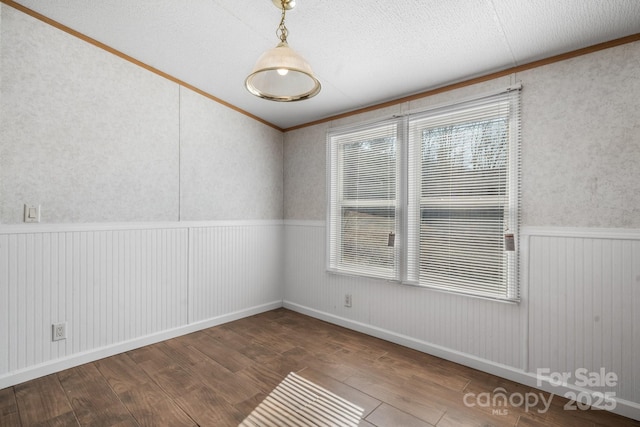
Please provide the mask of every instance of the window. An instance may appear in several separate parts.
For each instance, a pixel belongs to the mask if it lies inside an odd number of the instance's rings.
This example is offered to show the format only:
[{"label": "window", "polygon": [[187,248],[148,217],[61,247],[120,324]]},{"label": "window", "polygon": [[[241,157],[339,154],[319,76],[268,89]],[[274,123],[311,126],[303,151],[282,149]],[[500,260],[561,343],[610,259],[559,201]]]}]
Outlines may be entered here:
[{"label": "window", "polygon": [[401,280],[405,283],[490,298],[518,301],[517,271],[518,255],[514,241],[519,226],[519,155],[520,135],[519,90],[507,91],[458,104],[438,108],[364,128],[329,132],[329,208],[328,245],[330,270]]},{"label": "window", "polygon": [[329,133],[329,217],[330,229],[328,249],[329,270],[384,278],[398,278],[398,253],[394,243],[395,235],[398,230],[398,161],[397,142],[398,124],[394,122]]},{"label": "window", "polygon": [[408,217],[407,282],[448,290],[494,298],[517,299],[516,272],[516,253],[505,248],[505,236],[516,235],[518,224],[518,194],[519,99],[517,90],[414,116],[409,119],[408,144]]}]

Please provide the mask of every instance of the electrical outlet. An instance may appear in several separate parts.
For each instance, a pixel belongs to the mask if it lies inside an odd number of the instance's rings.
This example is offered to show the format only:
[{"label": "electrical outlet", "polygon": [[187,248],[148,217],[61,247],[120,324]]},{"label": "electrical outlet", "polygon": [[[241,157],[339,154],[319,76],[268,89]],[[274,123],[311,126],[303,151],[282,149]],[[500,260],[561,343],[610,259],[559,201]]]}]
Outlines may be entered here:
[{"label": "electrical outlet", "polygon": [[352,307],[352,295],[350,294],[345,294],[344,301],[344,306],[347,307]]},{"label": "electrical outlet", "polygon": [[52,326],[52,341],[57,341],[66,339],[66,323],[62,323],[53,324]]}]

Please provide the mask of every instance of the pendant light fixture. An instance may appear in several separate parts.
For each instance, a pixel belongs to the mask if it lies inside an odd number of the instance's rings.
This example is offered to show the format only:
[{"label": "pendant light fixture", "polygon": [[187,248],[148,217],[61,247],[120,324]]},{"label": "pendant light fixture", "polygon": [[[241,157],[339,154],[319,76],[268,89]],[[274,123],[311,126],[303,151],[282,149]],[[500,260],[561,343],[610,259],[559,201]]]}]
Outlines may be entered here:
[{"label": "pendant light fixture", "polygon": [[276,47],[267,51],[260,56],[252,72],[245,80],[245,85],[248,91],[261,98],[273,101],[287,102],[308,99],[318,94],[322,86],[315,76],[310,66],[302,57],[289,47],[287,41],[288,31],[285,25],[286,10],[292,10],[295,6],[295,0],[272,0],[273,4],[282,10],[281,21],[275,33],[281,41]]}]

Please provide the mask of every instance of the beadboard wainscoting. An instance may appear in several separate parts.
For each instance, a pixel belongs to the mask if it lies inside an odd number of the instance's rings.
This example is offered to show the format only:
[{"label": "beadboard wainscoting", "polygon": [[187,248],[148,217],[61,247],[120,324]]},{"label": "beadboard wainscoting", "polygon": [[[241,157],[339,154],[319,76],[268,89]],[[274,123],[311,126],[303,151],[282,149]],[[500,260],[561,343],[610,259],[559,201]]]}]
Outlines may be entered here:
[{"label": "beadboard wainscoting", "polygon": [[[498,302],[376,280],[332,274],[325,271],[325,223],[321,221],[285,221],[285,281],[284,306],[309,315],[560,395],[571,393],[597,404],[594,392],[611,392],[617,401],[614,412],[640,420],[640,366],[637,362],[640,343],[640,231],[634,230],[544,228],[524,227],[521,234],[521,300],[519,304]],[[575,372],[601,373],[601,369],[616,374],[618,381],[614,387],[581,387]],[[548,374],[571,372],[571,377],[566,384],[559,385],[537,375],[539,369]],[[344,307],[345,294],[352,294],[352,307]]]},{"label": "beadboard wainscoting", "polygon": [[271,226],[258,223],[254,226],[243,225],[222,227],[195,227],[190,229],[189,302],[189,323],[201,322],[233,312],[241,312],[246,309],[277,301],[281,303],[283,291],[282,268],[283,264],[282,253],[283,226],[281,221],[274,221]]},{"label": "beadboard wainscoting", "polygon": [[[203,222],[13,226],[0,227],[0,389],[34,378],[124,351],[282,306],[282,221],[265,221]],[[52,342],[52,324],[66,323],[66,339]]]},{"label": "beadboard wainscoting", "polygon": [[[620,403],[635,402],[635,415],[625,414],[640,420],[640,233],[636,230],[586,229],[550,229],[533,227],[525,230],[529,236],[529,300],[528,371],[536,373],[539,368],[551,373],[569,375],[568,384],[594,383],[593,392],[613,393]],[[604,376],[616,375],[606,387]]]}]

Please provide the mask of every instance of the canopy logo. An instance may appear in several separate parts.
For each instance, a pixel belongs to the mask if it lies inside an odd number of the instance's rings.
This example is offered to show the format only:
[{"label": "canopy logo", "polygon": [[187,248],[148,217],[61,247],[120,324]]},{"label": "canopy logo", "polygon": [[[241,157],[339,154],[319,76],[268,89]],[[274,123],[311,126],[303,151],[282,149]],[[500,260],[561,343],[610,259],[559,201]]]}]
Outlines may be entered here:
[{"label": "canopy logo", "polygon": [[523,407],[527,413],[534,408],[538,413],[546,413],[551,405],[553,395],[548,395],[548,399],[545,399],[547,393],[541,392],[534,392],[518,393],[520,392],[507,393],[506,388],[498,387],[491,392],[471,393],[466,393],[462,399],[466,407],[475,407],[492,408],[492,415],[508,415],[509,408],[516,408]]},{"label": "canopy logo", "polygon": [[[492,415],[508,415],[510,409],[517,408],[523,408],[527,413],[534,410],[541,414],[546,413],[550,408],[554,394],[530,391],[525,393],[517,392],[508,393],[504,387],[497,387],[492,391],[478,393],[468,392],[463,397],[463,401],[466,407],[474,407],[491,408]],[[579,368],[572,372],[553,372],[548,368],[537,368],[537,386],[541,387],[545,381],[555,387],[608,388],[618,386],[618,377],[616,373],[610,372],[603,368],[598,371],[590,371],[585,368]],[[615,392],[603,391],[575,391],[571,390],[564,393],[564,397],[569,400],[564,406],[564,410],[612,410],[616,408]]]}]

